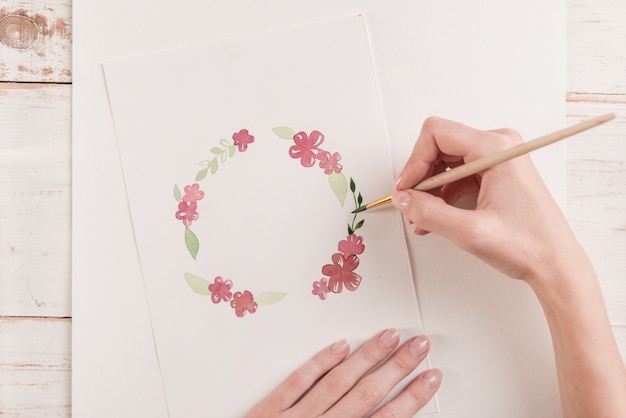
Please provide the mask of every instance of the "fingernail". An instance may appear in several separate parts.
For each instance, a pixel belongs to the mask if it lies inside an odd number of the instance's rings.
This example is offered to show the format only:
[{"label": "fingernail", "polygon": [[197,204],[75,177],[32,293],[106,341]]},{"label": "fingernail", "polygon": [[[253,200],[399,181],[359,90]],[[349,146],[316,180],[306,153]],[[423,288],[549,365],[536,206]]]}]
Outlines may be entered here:
[{"label": "fingernail", "polygon": [[427,337],[423,335],[421,335],[414,338],[411,342],[409,346],[409,350],[413,356],[417,357],[421,355],[426,352],[429,345],[429,341]]},{"label": "fingernail", "polygon": [[400,175],[399,177],[398,175],[397,181],[396,179],[395,186],[397,186],[399,184],[402,179],[402,175]]},{"label": "fingernail", "polygon": [[398,343],[399,339],[399,332],[395,329],[391,328],[386,330],[379,338],[378,341],[381,346],[388,349],[394,347]]},{"label": "fingernail", "polygon": [[349,347],[349,342],[345,339],[343,339],[335,343],[330,347],[331,353],[335,355],[339,355],[344,354]]},{"label": "fingernail", "polygon": [[424,381],[425,379],[427,385],[431,388],[435,388],[440,384],[442,376],[441,371],[437,369],[433,369],[426,371],[424,374]]},{"label": "fingernail", "polygon": [[392,198],[392,202],[397,209],[401,210],[404,208],[408,207],[409,204],[411,199],[411,195],[407,192],[401,191],[399,191],[394,194]]}]

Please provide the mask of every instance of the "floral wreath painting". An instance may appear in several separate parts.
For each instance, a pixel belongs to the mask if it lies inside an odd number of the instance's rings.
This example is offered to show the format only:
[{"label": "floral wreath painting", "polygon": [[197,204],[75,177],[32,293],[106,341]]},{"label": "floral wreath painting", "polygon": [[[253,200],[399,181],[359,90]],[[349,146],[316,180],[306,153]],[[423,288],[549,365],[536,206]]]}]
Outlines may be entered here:
[{"label": "floral wreath painting", "polygon": [[[191,257],[195,260],[200,250],[200,240],[190,227],[200,220],[199,203],[205,196],[199,182],[205,180],[209,174],[215,175],[220,167],[239,152],[246,152],[249,146],[255,142],[255,138],[246,128],[232,134],[231,142],[221,138],[218,145],[211,148],[211,158],[199,162],[201,169],[196,175],[194,182],[181,188],[175,184],[173,194],[178,205],[174,217],[184,226],[184,242]],[[350,190],[355,209],[362,208],[363,198],[352,178],[347,179],[340,164],[341,156],[338,152],[331,152],[322,148],[325,138],[321,132],[314,130],[309,133],[302,131],[297,132],[287,126],[279,126],[271,130],[278,138],[288,140],[292,143],[288,150],[288,155],[306,168],[319,167],[327,177],[331,189],[343,208]],[[339,294],[344,290],[355,291],[361,283],[362,278],[356,271],[359,266],[359,256],[366,251],[362,236],[356,233],[364,224],[364,219],[358,219],[358,214],[354,214],[347,226],[347,237],[339,241],[337,249],[330,258],[330,263],[321,267],[321,279],[313,281],[311,294],[321,300],[325,300],[329,294]],[[244,317],[246,313],[254,314],[260,306],[271,305],[280,302],[288,293],[277,291],[267,291],[255,294],[248,290],[233,292],[233,282],[218,275],[211,281],[188,272],[183,275],[189,287],[198,294],[210,297],[214,304],[225,303],[230,305],[237,317]]]}]

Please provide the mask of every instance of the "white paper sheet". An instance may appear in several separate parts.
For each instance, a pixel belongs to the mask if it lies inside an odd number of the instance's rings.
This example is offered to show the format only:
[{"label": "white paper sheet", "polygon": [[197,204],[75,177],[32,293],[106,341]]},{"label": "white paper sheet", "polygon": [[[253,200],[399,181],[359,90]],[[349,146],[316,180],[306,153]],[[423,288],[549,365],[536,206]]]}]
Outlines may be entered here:
[{"label": "white paper sheet", "polygon": [[[292,371],[318,351],[320,346],[347,337],[355,347],[392,323],[407,337],[422,332],[400,215],[392,209],[351,215],[351,211],[391,190],[394,182],[363,16],[353,17],[105,63],[105,75],[118,139],[123,171],[170,417],[211,416],[241,416]],[[435,412],[435,401],[421,412]]]},{"label": "white paper sheet", "polygon": [[[166,417],[164,400],[140,275],[101,62],[116,57],[306,23],[361,12],[368,16],[375,65],[396,173],[405,161],[424,118],[432,114],[456,119],[481,128],[509,126],[519,129],[527,139],[564,126],[565,2],[489,0],[481,3],[440,0],[298,1],[277,0],[262,2],[243,0],[204,2],[187,1],[171,2],[109,0],[106,4],[77,0],[73,2],[74,38],[73,277],[73,415],[79,417]],[[444,381],[438,393],[441,417],[528,416],[559,417],[560,413],[550,338],[540,308],[525,285],[507,280],[435,236],[408,239],[425,331],[432,337],[431,362],[444,371]],[[564,145],[557,145],[533,155],[552,191],[563,201],[564,189]]]}]

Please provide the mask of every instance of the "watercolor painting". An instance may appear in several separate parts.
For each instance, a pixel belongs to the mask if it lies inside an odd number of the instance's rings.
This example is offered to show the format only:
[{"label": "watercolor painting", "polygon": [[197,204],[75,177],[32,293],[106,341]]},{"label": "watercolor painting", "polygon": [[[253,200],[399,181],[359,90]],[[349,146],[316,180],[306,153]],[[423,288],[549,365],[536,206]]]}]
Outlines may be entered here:
[{"label": "watercolor painting", "polygon": [[[403,332],[404,338],[419,332],[420,318],[400,215],[391,210],[351,213],[369,200],[388,192],[394,183],[386,130],[377,92],[364,17],[352,16],[244,37],[227,39],[106,62],[105,69],[133,229],[157,352],[169,416],[243,416],[246,409],[326,343],[348,337],[353,348],[391,323]],[[206,402],[210,399],[232,399],[235,393],[237,402]]]},{"label": "watercolor painting", "polygon": [[[184,243],[192,259],[196,261],[200,248],[200,239],[191,228],[192,224],[199,221],[200,215],[198,208],[199,202],[207,197],[198,182],[206,181],[208,174],[216,175],[220,167],[238,153],[246,152],[249,146],[255,142],[255,138],[246,128],[232,134],[231,142],[220,138],[218,146],[211,147],[212,158],[200,161],[201,170],[195,175],[195,182],[184,186],[182,190],[178,185],[174,186],[173,195],[178,205],[173,218],[182,223],[184,230]],[[272,129],[276,137],[292,142],[287,154],[305,168],[312,168],[316,166],[327,176],[329,185],[342,208],[345,204],[349,188],[354,204],[348,211],[361,208],[363,196],[356,188],[356,184],[353,178],[346,179],[341,162],[342,157],[340,153],[326,150],[322,146],[325,140],[324,134],[316,129],[307,134],[304,130],[297,132],[286,126],[279,126]],[[345,290],[356,291],[361,283],[362,277],[356,271],[359,266],[359,256],[365,252],[364,238],[355,232],[364,226],[365,222],[356,212],[347,226],[347,236],[337,244],[337,251],[331,255],[331,264],[325,264],[321,269],[322,278],[313,281],[311,294],[325,301],[329,293],[338,294]],[[213,282],[185,271],[184,277],[190,289],[200,295],[209,296],[214,304],[227,303],[235,310],[235,315],[240,318],[256,312],[258,307],[277,303],[287,296],[287,292],[275,291],[265,291],[254,296],[250,290],[232,292],[233,282],[220,276],[215,276]]]}]

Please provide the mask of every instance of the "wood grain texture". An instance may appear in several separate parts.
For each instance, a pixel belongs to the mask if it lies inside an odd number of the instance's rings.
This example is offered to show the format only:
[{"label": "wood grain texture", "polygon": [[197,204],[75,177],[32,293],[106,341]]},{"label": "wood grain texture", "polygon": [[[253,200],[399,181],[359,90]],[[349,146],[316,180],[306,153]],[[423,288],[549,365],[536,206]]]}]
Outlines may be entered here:
[{"label": "wood grain texture", "polygon": [[619,115],[615,120],[596,130],[585,133],[568,143],[567,176],[567,214],[574,231],[592,259],[601,283],[611,324],[626,325],[626,283],[623,276],[626,268],[626,104],[597,102],[570,102],[567,107],[568,117],[572,122],[589,114],[600,113],[610,108]]},{"label": "wood grain texture", "polygon": [[624,60],[626,56],[626,2],[619,0],[600,1],[596,0],[567,0],[567,91],[578,93],[593,93],[597,95],[626,94],[626,66]]},{"label": "wood grain texture", "polygon": [[566,176],[567,180],[566,201],[567,217],[578,239],[586,250],[594,265],[601,285],[609,318],[622,358],[626,363],[626,282],[623,277],[626,269],[626,102],[617,95],[610,95],[610,101],[605,94],[587,94],[583,95],[568,93],[567,114],[568,123],[574,123],[590,116],[614,111],[618,116],[612,122],[596,130],[581,134],[567,143]]},{"label": "wood grain texture", "polygon": [[72,77],[71,56],[72,27],[71,0],[44,0],[40,1],[24,0],[3,0],[0,6],[0,81],[54,82],[59,83],[71,82]]},{"label": "wood grain texture", "polygon": [[71,154],[71,89],[70,85],[24,84],[0,83],[0,125],[2,129],[0,144],[0,315],[33,316],[71,316],[71,311],[71,166],[70,162]]},{"label": "wood grain texture", "polygon": [[0,318],[0,417],[46,417],[71,416],[71,401],[70,397],[71,377],[71,319],[35,318]]},{"label": "wood grain texture", "polygon": [[[568,23],[567,78],[567,117],[570,124],[592,115],[615,111],[617,117],[613,122],[582,135],[567,143],[567,211],[572,227],[594,263],[599,276],[611,322],[617,327],[626,326],[626,283],[623,279],[626,265],[626,64],[626,2],[620,1],[569,0],[567,12]],[[622,349],[626,346],[626,341],[620,341]],[[620,332],[618,338],[624,338],[624,332]]]}]

